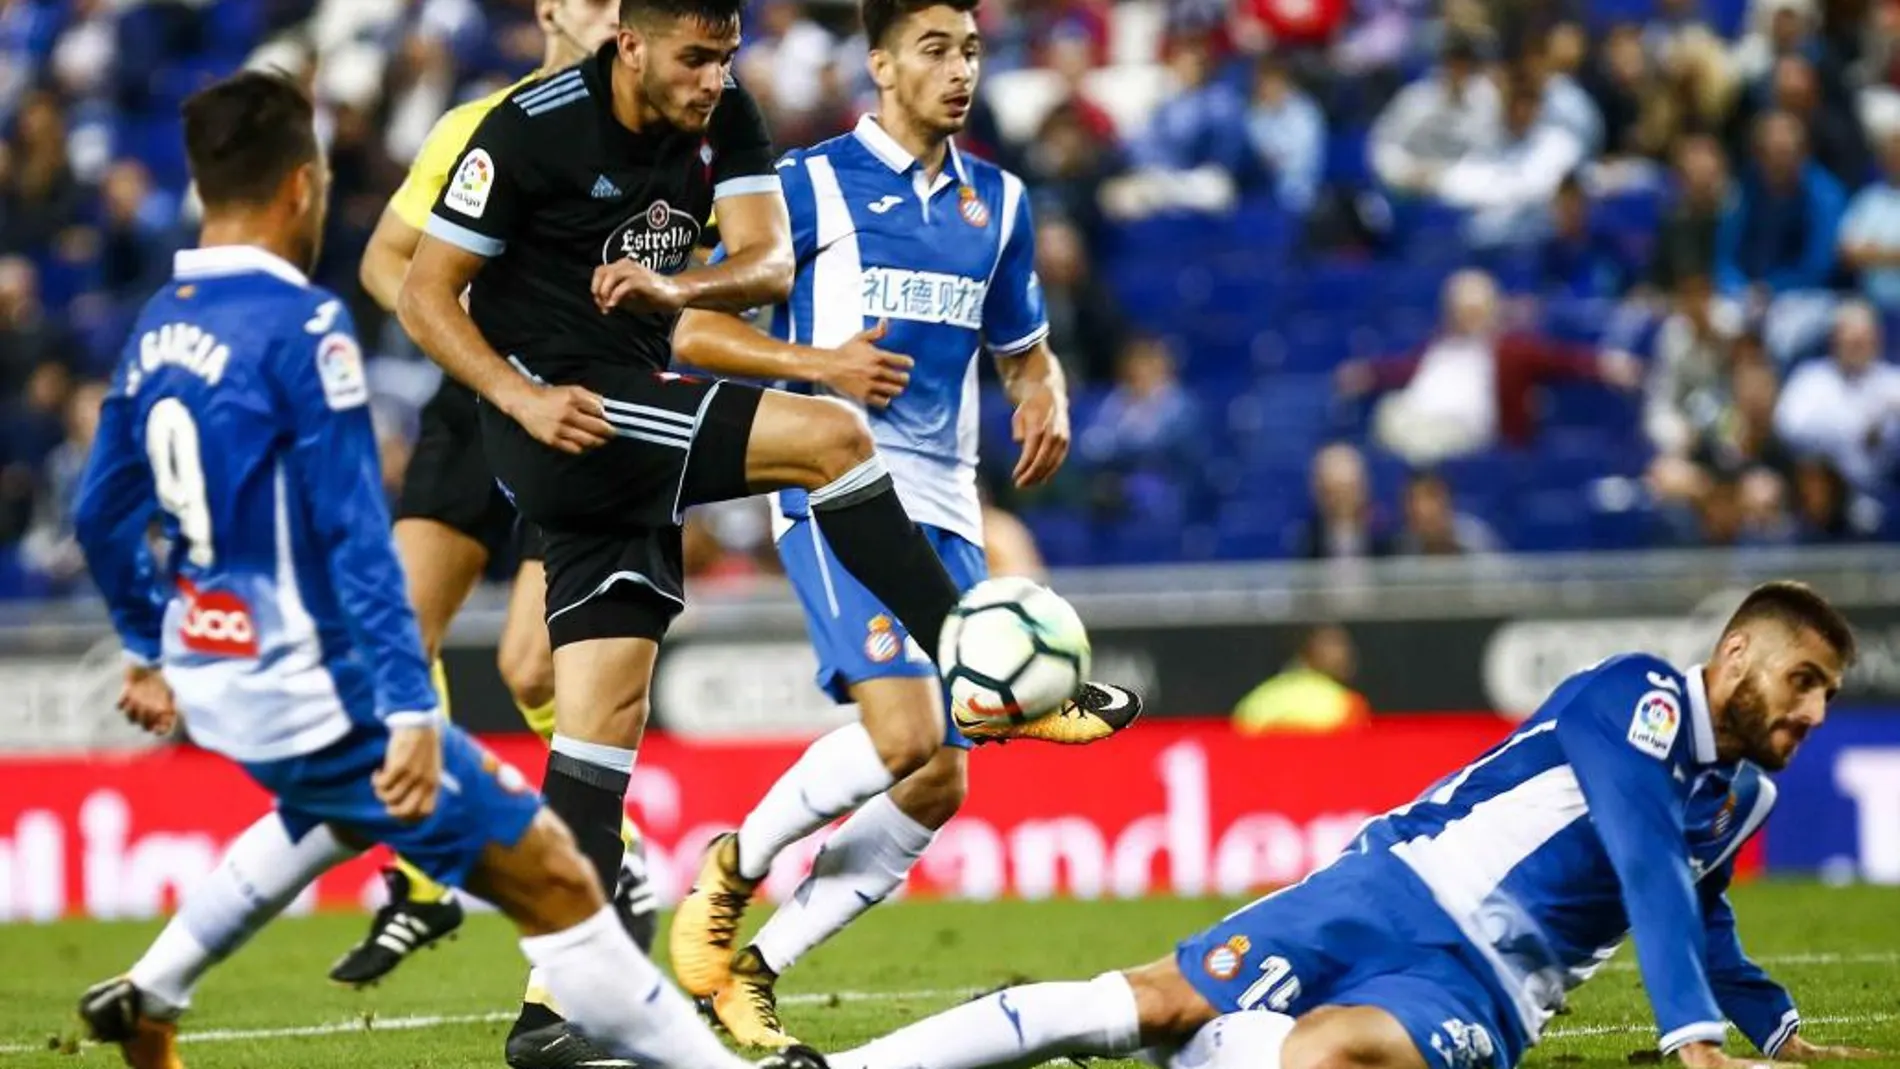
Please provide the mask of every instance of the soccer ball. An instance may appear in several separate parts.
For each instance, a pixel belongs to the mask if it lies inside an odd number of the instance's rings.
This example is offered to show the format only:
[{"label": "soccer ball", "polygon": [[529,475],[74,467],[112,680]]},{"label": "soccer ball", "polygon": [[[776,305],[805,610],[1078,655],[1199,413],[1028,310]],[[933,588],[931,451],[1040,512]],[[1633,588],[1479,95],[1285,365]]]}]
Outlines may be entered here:
[{"label": "soccer ball", "polygon": [[966,591],[946,620],[940,640],[939,659],[948,688],[952,719],[962,727],[1026,722],[1053,712],[1077,693],[1090,668],[1090,641],[1086,630],[1071,604],[1048,588],[1025,578],[1004,577],[985,580]]}]

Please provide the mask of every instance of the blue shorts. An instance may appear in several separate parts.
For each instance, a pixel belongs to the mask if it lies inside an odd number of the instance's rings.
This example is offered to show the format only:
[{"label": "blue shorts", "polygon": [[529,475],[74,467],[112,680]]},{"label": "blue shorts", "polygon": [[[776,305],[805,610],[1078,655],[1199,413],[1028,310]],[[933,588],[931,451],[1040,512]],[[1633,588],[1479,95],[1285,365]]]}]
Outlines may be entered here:
[{"label": "blue shorts", "polygon": [[1382,854],[1349,854],[1304,881],[1249,904],[1178,946],[1175,960],[1185,978],[1222,1014],[1262,1008],[1296,1017],[1323,1006],[1375,1006],[1388,1012],[1404,1026],[1428,1065],[1438,1069],[1513,1069],[1528,1045],[1521,1026],[1485,964],[1402,863]]},{"label": "blue shorts", "polygon": [[[872,679],[899,677],[935,678],[939,672],[930,657],[913,642],[895,616],[841,565],[809,518],[795,520],[776,544],[788,578],[803,607],[809,635],[819,662],[816,684],[839,702],[848,702],[851,686]],[[933,526],[920,527],[960,591],[966,591],[989,576],[983,549],[960,536]],[[972,745],[948,716],[946,699],[946,745],[966,749]]]},{"label": "blue shorts", "polygon": [[347,842],[360,845],[385,844],[438,882],[461,887],[484,850],[490,845],[512,846],[521,840],[541,807],[541,798],[521,776],[453,725],[444,728],[441,786],[433,814],[418,823],[403,823],[391,817],[374,792],[370,778],[382,765],[389,735],[380,724],[359,724],[343,739],[315,753],[296,758],[244,765],[251,777],[276,797],[278,812],[294,842],[319,825],[330,825]]}]

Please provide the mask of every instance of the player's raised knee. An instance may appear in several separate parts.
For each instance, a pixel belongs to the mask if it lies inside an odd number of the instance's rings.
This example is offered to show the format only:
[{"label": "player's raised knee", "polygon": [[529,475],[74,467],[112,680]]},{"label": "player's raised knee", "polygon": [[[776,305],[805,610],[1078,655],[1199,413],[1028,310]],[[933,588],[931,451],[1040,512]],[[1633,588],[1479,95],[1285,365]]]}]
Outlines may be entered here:
[{"label": "player's raised knee", "polygon": [[874,455],[875,447],[870,428],[862,413],[844,404],[826,399],[820,399],[811,414],[812,436],[809,443],[812,461],[813,489],[826,485],[848,474]]}]

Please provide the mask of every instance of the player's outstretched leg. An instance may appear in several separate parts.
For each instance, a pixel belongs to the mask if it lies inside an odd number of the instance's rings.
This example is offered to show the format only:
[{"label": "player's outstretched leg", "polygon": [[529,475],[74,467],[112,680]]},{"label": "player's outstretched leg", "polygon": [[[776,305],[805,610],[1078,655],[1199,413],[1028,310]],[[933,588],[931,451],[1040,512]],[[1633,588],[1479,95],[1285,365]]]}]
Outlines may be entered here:
[{"label": "player's outstretched leg", "polygon": [[[432,677],[443,714],[450,716],[450,695],[439,655],[448,626],[481,575],[488,559],[488,550],[478,539],[440,520],[407,515],[394,525],[393,533],[424,647],[432,661]],[[332,982],[360,988],[381,980],[415,952],[447,938],[463,924],[464,910],[451,891],[399,856],[384,875],[389,895],[385,905],[377,911],[364,938],[338,958],[328,975]]]},{"label": "player's outstretched leg", "polygon": [[747,482],[756,489],[795,488],[807,490],[811,513],[825,540],[844,567],[893,613],[931,658],[935,658],[943,623],[960,594],[925,535],[906,513],[862,415],[839,402],[766,389],[762,394],[750,430],[744,468]]},{"label": "player's outstretched leg", "polygon": [[938,830],[957,812],[967,791],[967,751],[946,745],[924,766],[884,793],[863,804],[835,831],[814,860],[810,874],[789,900],[782,904],[748,946],[732,956],[731,979],[714,1000],[715,1013],[734,1038],[745,1044],[772,1047],[795,1042],[778,1021],[774,988],[778,978],[798,960],[896,891],[928,848]]},{"label": "player's outstretched leg", "polygon": [[[556,816],[544,809],[514,846],[487,846],[469,879],[470,889],[495,904],[521,928],[521,946],[571,1020],[592,1038],[649,1069],[747,1069],[748,1064],[726,1048],[699,1018],[692,1006],[637,949],[601,893],[597,874]],[[823,1059],[808,1050],[796,1049],[765,1063],[775,1069],[823,1069]]]},{"label": "player's outstretched leg", "polygon": [[279,814],[271,811],[234,840],[215,869],[186,896],[177,913],[128,974],[96,984],[82,995],[78,1012],[91,1039],[119,1045],[126,1064],[136,1069],[177,1069],[182,1066],[176,1050],[176,1022],[189,1006],[196,984],[211,967],[237,950],[319,875],[355,854],[323,826],[313,828],[294,841]]},{"label": "player's outstretched leg", "polygon": [[837,728],[812,744],[748,814],[737,833],[716,838],[708,850],[692,891],[679,906],[669,932],[674,973],[688,993],[701,997],[721,995],[723,1003],[748,1010],[736,1018],[720,1010],[719,1016],[743,1044],[772,1047],[789,1045],[766,1004],[722,996],[730,975],[735,935],[754,891],[782,850],[884,791],[925,764],[939,748],[945,732],[935,672],[927,676],[871,678],[851,686],[850,695],[859,705],[860,722]]}]

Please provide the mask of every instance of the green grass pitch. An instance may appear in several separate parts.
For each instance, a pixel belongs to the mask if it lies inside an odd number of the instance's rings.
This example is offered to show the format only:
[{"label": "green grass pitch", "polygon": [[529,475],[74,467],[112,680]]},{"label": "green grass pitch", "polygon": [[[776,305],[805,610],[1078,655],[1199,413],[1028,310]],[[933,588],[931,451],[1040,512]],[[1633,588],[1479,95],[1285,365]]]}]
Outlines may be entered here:
[{"label": "green grass pitch", "polygon": [[[503,921],[485,914],[472,919],[457,941],[411,962],[380,988],[358,994],[333,988],[322,977],[331,960],[361,932],[361,916],[323,916],[282,921],[206,980],[186,1028],[185,1059],[192,1069],[406,1069],[499,1066],[502,1040],[524,969]],[[1145,962],[1168,952],[1177,938],[1218,918],[1231,902],[1146,899],[1110,902],[902,903],[880,908],[801,965],[783,983],[787,1027],[824,1050],[849,1046],[958,1001],[972,991],[1014,979],[1083,979],[1105,969]],[[1747,946],[1795,994],[1808,1022],[1804,1032],[1817,1042],[1850,1042],[1900,1053],[1900,890],[1767,882],[1737,889],[1735,897]],[[76,1069],[117,1065],[116,1051],[88,1047],[75,1055],[49,1050],[49,1037],[72,1030],[71,1004],[83,985],[125,968],[157,928],[151,923],[70,923],[42,927],[0,926],[0,1069]],[[1652,1023],[1627,946],[1531,1054],[1530,1065],[1624,1065],[1637,1050],[1653,1049]],[[1899,1056],[1869,1065],[1900,1069]]]}]

